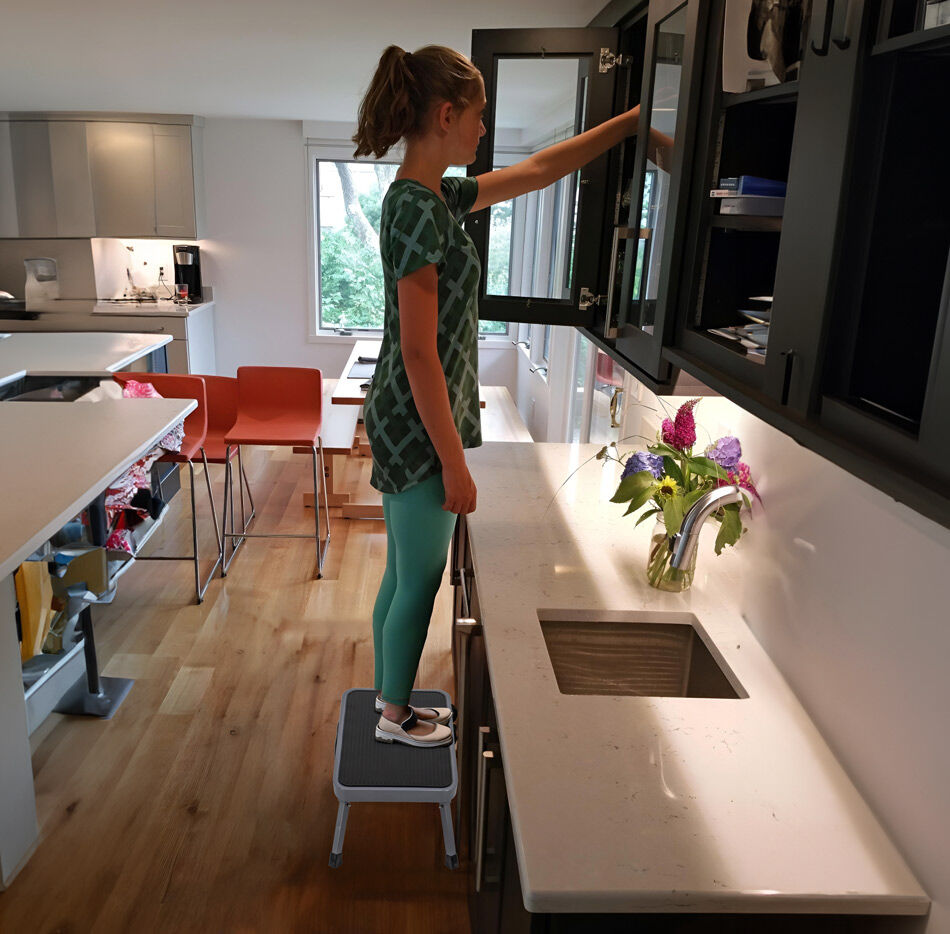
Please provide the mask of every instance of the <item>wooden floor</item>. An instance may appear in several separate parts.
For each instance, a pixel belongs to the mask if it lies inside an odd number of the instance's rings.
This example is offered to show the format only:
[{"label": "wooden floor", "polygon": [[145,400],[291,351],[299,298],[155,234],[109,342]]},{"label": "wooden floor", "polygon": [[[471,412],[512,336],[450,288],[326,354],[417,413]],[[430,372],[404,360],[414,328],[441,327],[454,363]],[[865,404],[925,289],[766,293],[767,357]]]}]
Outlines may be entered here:
[{"label": "wooden floor", "polygon": [[[312,541],[252,540],[241,549],[226,579],[212,582],[202,606],[195,605],[189,562],[139,562],[123,577],[115,603],[93,610],[103,674],[135,678],[133,689],[112,721],[51,715],[31,738],[41,840],[31,860],[0,899],[0,932],[138,933],[143,932],[306,932],[414,934],[468,932],[465,860],[455,873],[444,868],[438,809],[434,804],[357,804],[351,808],[341,868],[327,867],[337,807],[330,778],[340,694],[349,687],[373,685],[371,614],[385,559],[386,542],[383,522],[334,519],[325,577],[317,582]],[[245,460],[258,507],[257,530],[309,531],[313,513],[300,505],[310,477],[308,458],[285,449],[255,449]],[[451,690],[450,629],[451,598],[447,574],[436,604],[416,686]],[[154,541],[156,553],[190,548],[186,489]],[[368,492],[369,458],[339,459],[339,488]],[[222,468],[211,468],[217,494],[223,482]]]}]

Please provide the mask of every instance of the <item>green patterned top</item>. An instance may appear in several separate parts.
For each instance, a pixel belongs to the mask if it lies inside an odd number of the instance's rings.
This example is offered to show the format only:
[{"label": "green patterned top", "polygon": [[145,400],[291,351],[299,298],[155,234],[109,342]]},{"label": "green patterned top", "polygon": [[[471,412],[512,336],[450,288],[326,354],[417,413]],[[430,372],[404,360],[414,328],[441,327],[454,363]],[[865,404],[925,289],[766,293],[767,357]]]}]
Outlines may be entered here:
[{"label": "green patterned top", "polygon": [[364,401],[363,417],[373,457],[371,486],[385,493],[401,493],[443,469],[415,405],[401,352],[397,280],[431,263],[437,264],[438,280],[437,349],[445,376],[453,418],[464,448],[476,447],[482,444],[478,386],[478,329],[477,292],[481,269],[475,246],[461,225],[476,199],[478,184],[473,177],[444,177],[440,183],[443,199],[417,181],[405,178],[394,180],[383,199],[380,226],[380,248],[384,278],[385,302],[384,333],[374,376]]}]

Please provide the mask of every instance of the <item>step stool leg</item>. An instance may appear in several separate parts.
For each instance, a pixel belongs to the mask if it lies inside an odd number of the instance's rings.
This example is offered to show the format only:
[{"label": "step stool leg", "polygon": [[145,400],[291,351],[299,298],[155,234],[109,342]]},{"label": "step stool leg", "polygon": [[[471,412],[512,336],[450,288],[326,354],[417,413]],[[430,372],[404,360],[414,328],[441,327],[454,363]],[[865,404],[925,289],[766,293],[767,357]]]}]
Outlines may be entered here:
[{"label": "step stool leg", "polygon": [[452,821],[450,803],[439,804],[445,849],[445,865],[451,869],[457,869],[459,865],[459,859],[456,851],[455,836]]},{"label": "step stool leg", "polygon": [[350,803],[341,801],[338,807],[334,839],[329,864],[333,868],[339,867],[342,861],[342,849]]}]

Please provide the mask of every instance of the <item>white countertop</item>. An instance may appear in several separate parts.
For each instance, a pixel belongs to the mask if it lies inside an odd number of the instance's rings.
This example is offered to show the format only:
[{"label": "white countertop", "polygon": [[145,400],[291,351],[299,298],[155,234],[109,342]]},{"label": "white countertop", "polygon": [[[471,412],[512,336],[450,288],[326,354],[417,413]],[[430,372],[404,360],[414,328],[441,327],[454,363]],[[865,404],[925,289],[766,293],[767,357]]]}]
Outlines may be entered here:
[{"label": "white countertop", "polygon": [[213,301],[187,305],[179,305],[170,300],[143,303],[99,301],[90,299],[60,299],[50,301],[30,303],[25,312],[76,314],[107,314],[133,316],[187,317],[214,305]]},{"label": "white countertop", "polygon": [[154,303],[97,302],[92,306],[91,313],[96,315],[103,314],[134,316],[188,317],[213,306],[214,302],[205,302],[197,304],[183,305],[177,304],[169,300],[164,300]]},{"label": "white countertop", "polygon": [[0,386],[27,374],[36,376],[55,375],[72,376],[77,375],[106,376],[119,370],[171,341],[171,335],[96,332],[40,333],[29,332],[14,334],[0,342]]},{"label": "white countertop", "polygon": [[[714,555],[715,522],[703,531],[693,589],[683,594],[663,593],[647,586],[644,571],[651,520],[636,527],[621,505],[608,502],[619,480],[619,466],[591,460],[567,483],[546,512],[555,490],[599,445],[493,443],[468,451],[467,458],[479,491],[477,511],[468,517],[496,713],[525,906],[534,912],[744,912],[925,914],[930,901],[782,677],[738,613],[735,595],[743,549],[755,547],[754,525],[736,550]],[[749,696],[741,699],[570,695],[560,694],[538,620],[537,609],[693,612]]]},{"label": "white countertop", "polygon": [[3,440],[4,455],[0,463],[0,579],[12,572],[48,538],[76,515],[115,478],[160,439],[174,425],[197,406],[195,400],[163,399],[124,399],[95,402],[0,402],[0,436]]}]

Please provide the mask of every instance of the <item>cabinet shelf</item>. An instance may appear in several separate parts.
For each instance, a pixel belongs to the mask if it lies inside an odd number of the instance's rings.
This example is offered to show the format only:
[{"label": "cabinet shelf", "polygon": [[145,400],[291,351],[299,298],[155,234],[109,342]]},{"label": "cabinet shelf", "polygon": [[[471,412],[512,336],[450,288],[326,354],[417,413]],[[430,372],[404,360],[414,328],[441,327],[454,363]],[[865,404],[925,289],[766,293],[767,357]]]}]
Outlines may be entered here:
[{"label": "cabinet shelf", "polygon": [[880,56],[908,50],[924,52],[933,50],[944,49],[950,50],[950,24],[925,30],[919,30],[896,36],[880,41],[874,45],[871,52],[872,56]]},{"label": "cabinet shelf", "polygon": [[750,232],[782,232],[782,217],[743,215],[714,215],[709,219],[712,227],[723,229],[740,230]]},{"label": "cabinet shelf", "polygon": [[722,105],[724,109],[748,103],[783,101],[797,96],[800,83],[796,80],[739,93],[727,92],[722,93]]}]

